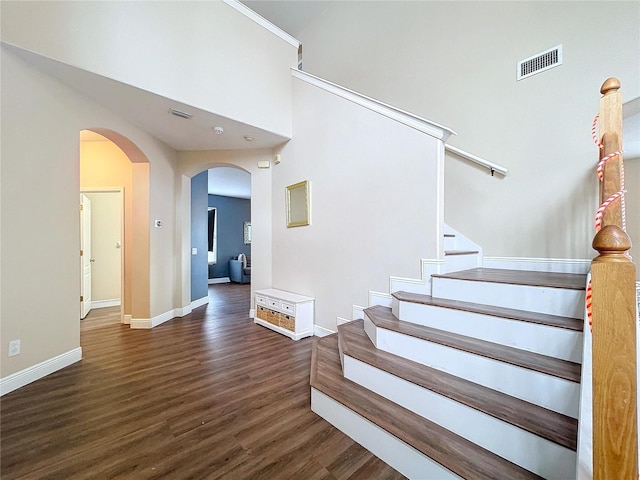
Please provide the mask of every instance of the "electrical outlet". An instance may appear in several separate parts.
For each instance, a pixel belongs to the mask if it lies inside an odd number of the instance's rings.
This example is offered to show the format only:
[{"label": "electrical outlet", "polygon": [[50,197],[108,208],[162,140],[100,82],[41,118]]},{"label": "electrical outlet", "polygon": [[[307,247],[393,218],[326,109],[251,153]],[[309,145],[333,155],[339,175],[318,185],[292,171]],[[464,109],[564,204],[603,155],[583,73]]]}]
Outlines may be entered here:
[{"label": "electrical outlet", "polygon": [[9,351],[8,356],[14,356],[19,354],[20,352],[21,341],[18,339],[19,340],[14,340],[9,342]]}]

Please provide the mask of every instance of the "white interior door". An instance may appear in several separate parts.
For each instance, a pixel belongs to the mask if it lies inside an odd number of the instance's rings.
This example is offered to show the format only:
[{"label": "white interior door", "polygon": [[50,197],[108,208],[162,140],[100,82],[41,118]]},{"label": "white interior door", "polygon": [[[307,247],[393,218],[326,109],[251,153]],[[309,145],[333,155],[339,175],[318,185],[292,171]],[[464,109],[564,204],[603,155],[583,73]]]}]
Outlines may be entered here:
[{"label": "white interior door", "polygon": [[91,248],[91,200],[85,195],[81,193],[81,210],[80,214],[81,234],[81,274],[82,278],[81,283],[81,319],[85,318],[91,309],[91,271],[92,267]]}]

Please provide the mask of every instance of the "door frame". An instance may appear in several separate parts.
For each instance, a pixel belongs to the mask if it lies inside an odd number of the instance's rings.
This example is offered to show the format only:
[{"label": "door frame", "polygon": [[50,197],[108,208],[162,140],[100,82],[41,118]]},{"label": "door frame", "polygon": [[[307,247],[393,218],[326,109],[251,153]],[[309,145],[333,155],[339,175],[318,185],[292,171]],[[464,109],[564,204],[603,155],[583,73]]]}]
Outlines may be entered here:
[{"label": "door frame", "polygon": [[127,252],[124,241],[125,235],[125,204],[124,200],[125,190],[123,186],[119,187],[84,187],[80,189],[80,194],[93,193],[99,194],[102,193],[117,193],[119,198],[120,226],[120,236],[119,241],[121,246],[120,263],[121,263],[120,268],[120,323],[124,324],[125,322],[124,310],[125,300],[125,256]]}]

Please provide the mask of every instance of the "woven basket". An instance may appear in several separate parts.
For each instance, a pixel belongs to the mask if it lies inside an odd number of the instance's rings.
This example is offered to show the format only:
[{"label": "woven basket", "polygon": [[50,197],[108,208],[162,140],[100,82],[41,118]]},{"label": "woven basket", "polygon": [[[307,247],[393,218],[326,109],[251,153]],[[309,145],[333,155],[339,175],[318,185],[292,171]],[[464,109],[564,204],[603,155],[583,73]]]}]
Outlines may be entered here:
[{"label": "woven basket", "polygon": [[288,315],[284,314],[280,314],[280,327],[284,328],[291,331],[295,331],[295,317]]}]

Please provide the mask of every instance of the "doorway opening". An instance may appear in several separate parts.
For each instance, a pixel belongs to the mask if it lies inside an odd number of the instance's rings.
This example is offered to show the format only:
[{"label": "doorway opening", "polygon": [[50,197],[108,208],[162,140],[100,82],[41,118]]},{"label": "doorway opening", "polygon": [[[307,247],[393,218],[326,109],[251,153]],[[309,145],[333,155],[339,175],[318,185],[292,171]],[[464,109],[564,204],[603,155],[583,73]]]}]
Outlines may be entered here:
[{"label": "doorway opening", "polygon": [[[93,129],[80,131],[80,195],[81,203],[89,202],[81,210],[82,275],[81,318],[85,317],[91,309],[120,307],[120,323],[130,324],[132,319],[149,318],[149,174],[149,165],[146,156],[130,141],[116,132],[104,129]],[[83,215],[90,218],[89,223],[83,221]]]},{"label": "doorway opening", "polygon": [[124,226],[124,196],[123,188],[114,187],[99,189],[81,189],[81,235],[82,265],[83,277],[81,295],[81,319],[84,319],[91,309],[115,307],[120,307],[120,322],[124,319],[123,307],[124,291],[124,258],[123,251],[124,240],[123,236]]},{"label": "doorway opening", "polygon": [[[213,167],[199,173],[191,178],[191,242],[192,249],[191,264],[191,302],[198,302],[201,297],[208,296],[208,285],[234,282],[250,284],[251,256],[251,243],[247,236],[247,225],[251,225],[251,174],[241,168],[226,166]],[[237,261],[239,256],[242,263],[242,278],[235,271],[233,261]]]}]

